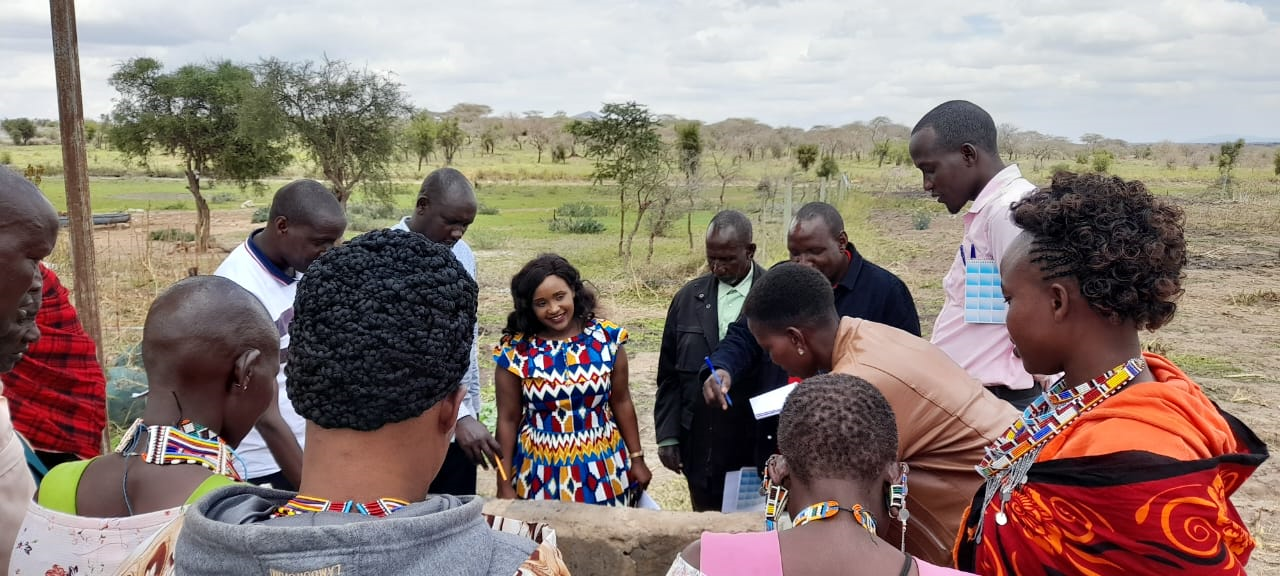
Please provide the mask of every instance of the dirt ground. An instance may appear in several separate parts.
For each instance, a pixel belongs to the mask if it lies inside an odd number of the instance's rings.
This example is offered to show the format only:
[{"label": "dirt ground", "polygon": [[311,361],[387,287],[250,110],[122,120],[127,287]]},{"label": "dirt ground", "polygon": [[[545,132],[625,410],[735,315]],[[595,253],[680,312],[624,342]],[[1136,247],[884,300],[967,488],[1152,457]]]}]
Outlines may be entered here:
[{"label": "dirt ground", "polygon": [[[1269,445],[1280,445],[1280,386],[1280,207],[1280,200],[1272,198],[1242,204],[1204,199],[1179,200],[1188,213],[1187,233],[1190,256],[1184,284],[1186,291],[1173,324],[1145,337],[1149,348],[1177,361],[1222,407],[1244,421]],[[212,230],[221,249],[199,256],[176,241],[148,241],[150,234],[171,228],[191,230],[194,214],[179,212],[135,214],[132,226],[96,231],[104,343],[109,358],[140,339],[142,321],[150,301],[161,288],[194,270],[207,275],[255,226],[249,223],[251,209],[214,212]],[[961,219],[948,217],[936,218],[926,230],[916,230],[911,213],[885,211],[870,218],[883,238],[895,244],[892,257],[877,262],[899,274],[911,287],[922,313],[922,322],[927,332],[942,303],[941,279],[949,265],[953,246],[961,236]],[[1250,573],[1280,575],[1280,468],[1274,460],[1267,462],[1232,498],[1260,544],[1250,563]],[[652,427],[653,382],[658,357],[653,351],[637,351],[631,359],[631,378],[643,440],[655,475],[653,491],[665,508],[688,509],[681,479],[660,467]],[[509,304],[503,271],[515,265],[489,266],[495,272],[486,272],[486,260],[510,259],[509,253],[478,250],[482,283],[481,317],[500,318]],[[50,261],[70,283],[68,243],[64,241]],[[661,318],[666,306],[652,310],[616,310],[615,319],[626,324],[628,313]],[[492,475],[481,475],[481,492],[492,494]]]}]

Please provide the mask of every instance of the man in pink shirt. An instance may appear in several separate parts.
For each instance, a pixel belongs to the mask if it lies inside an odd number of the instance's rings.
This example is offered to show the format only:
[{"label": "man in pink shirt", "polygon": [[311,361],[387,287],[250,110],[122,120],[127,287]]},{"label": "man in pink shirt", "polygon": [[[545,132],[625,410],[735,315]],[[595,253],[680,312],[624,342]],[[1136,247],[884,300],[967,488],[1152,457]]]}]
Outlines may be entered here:
[{"label": "man in pink shirt", "polygon": [[931,341],[997,396],[1021,410],[1042,392],[1034,377],[1025,371],[1016,355],[1004,323],[1005,304],[1000,290],[998,264],[1020,231],[1010,218],[1010,206],[1037,187],[1023,178],[1017,165],[1004,166],[998,152],[996,127],[990,115],[975,104],[958,100],[945,102],[927,113],[913,129],[909,149],[913,162],[923,175],[923,188],[955,215],[972,202],[964,218],[964,235],[952,265],[944,279],[945,303],[935,322]]}]

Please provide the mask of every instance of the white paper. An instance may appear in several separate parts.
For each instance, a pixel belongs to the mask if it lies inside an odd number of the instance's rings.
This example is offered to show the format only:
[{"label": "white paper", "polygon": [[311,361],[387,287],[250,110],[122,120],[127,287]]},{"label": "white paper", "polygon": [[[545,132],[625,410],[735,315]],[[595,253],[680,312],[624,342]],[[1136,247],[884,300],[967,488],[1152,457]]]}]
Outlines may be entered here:
[{"label": "white paper", "polygon": [[661,510],[660,505],[651,497],[647,491],[641,493],[637,508],[651,510]]},{"label": "white paper", "polygon": [[750,402],[756,419],[759,420],[778,415],[781,411],[786,399],[795,388],[797,384],[791,384],[751,398]]},{"label": "white paper", "polygon": [[766,497],[759,494],[761,479],[755,467],[744,467],[743,469],[726,472],[722,506],[722,513],[749,512],[763,512],[765,508]]}]

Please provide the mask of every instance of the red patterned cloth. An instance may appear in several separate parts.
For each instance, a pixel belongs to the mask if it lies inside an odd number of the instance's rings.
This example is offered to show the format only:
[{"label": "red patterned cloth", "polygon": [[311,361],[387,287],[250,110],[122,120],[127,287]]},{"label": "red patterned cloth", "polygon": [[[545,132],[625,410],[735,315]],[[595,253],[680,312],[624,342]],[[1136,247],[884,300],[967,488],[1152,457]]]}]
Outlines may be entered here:
[{"label": "red patterned cloth", "polygon": [[14,427],[38,451],[74,454],[83,459],[98,456],[101,451],[102,433],[106,423],[106,387],[104,373],[97,360],[95,344],[85,332],[69,299],[69,293],[52,270],[40,264],[44,284],[42,305],[35,319],[42,334],[10,373],[3,375],[3,393],[9,403]]}]

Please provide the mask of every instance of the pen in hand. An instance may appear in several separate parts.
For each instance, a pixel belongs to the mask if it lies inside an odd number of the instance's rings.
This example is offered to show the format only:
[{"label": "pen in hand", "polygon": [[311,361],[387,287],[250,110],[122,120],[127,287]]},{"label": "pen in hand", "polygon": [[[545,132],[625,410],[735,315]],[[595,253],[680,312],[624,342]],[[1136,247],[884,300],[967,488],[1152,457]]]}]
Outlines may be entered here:
[{"label": "pen in hand", "polygon": [[723,382],[717,373],[716,369],[708,357],[704,357],[705,364],[710,370],[712,375],[720,389],[729,407],[733,406],[732,401],[726,390]]}]

